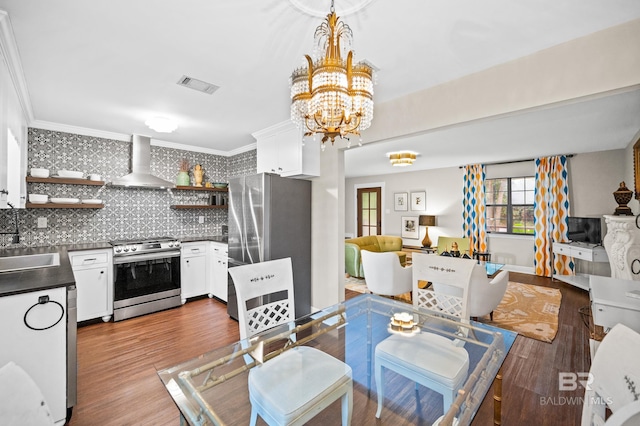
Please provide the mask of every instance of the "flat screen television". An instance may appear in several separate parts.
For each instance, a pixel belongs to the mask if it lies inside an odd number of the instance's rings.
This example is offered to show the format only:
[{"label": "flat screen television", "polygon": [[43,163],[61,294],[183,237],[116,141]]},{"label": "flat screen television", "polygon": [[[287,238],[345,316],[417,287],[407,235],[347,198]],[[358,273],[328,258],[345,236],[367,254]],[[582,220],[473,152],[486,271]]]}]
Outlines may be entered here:
[{"label": "flat screen television", "polygon": [[601,227],[601,218],[568,217],[568,239],[573,242],[579,242],[593,244],[602,244]]}]

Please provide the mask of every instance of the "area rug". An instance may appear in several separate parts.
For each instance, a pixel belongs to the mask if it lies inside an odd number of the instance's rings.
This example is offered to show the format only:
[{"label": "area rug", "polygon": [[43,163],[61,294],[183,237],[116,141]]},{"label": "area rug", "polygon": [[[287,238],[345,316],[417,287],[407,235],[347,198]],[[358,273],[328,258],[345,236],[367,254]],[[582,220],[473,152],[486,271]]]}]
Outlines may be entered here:
[{"label": "area rug", "polygon": [[[488,315],[479,319],[479,321],[516,332],[524,336],[546,342],[551,343],[557,334],[558,326],[558,317],[561,300],[561,290],[509,281],[505,295],[493,314],[493,322]],[[348,276],[345,280],[345,288],[361,293],[369,293],[365,280]],[[411,302],[409,294],[397,297],[399,299]]]},{"label": "area rug", "polygon": [[557,334],[558,328],[558,317],[561,300],[560,290],[539,286],[520,283],[509,281],[505,295],[493,314],[493,321],[487,316],[478,320],[502,328],[514,331],[524,336],[546,342],[551,343]]}]

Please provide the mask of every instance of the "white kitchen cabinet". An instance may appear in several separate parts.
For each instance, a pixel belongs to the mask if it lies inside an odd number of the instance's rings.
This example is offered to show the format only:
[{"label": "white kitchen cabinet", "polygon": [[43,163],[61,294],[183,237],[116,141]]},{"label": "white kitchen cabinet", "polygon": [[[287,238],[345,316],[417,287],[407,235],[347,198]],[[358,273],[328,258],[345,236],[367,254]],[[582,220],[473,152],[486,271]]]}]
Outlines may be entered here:
[{"label": "white kitchen cabinet", "polygon": [[8,296],[0,297],[0,341],[3,342],[0,352],[0,367],[12,361],[24,370],[33,380],[40,389],[51,412],[53,422],[57,425],[64,425],[67,413],[67,296],[65,287],[55,288]]},{"label": "white kitchen cabinet", "polygon": [[104,322],[109,322],[113,314],[113,277],[112,254],[111,248],[102,250],[97,250],[70,252],[69,256],[77,288],[77,322],[101,317]]},{"label": "white kitchen cabinet", "polygon": [[223,243],[215,242],[210,242],[210,253],[211,273],[210,280],[209,297],[215,297],[227,303],[228,273],[228,245]]},{"label": "white kitchen cabinet", "polygon": [[189,298],[207,294],[208,288],[207,242],[194,242],[192,243],[183,243],[181,250],[181,300],[183,304]]},{"label": "white kitchen cabinet", "polygon": [[303,146],[302,139],[302,132],[292,122],[287,121],[252,134],[257,140],[257,173],[275,173],[287,177],[311,177],[320,175],[320,143],[310,138],[306,138]]},{"label": "white kitchen cabinet", "polygon": [[[572,257],[577,260],[589,261],[589,274],[577,273],[574,275],[562,275],[554,274],[553,278],[570,284],[585,290],[589,290],[589,276],[594,274],[593,263],[608,263],[608,257],[604,247],[598,245],[582,243],[554,243],[552,249],[554,253]],[[579,267],[576,260],[576,269]]]},{"label": "white kitchen cabinet", "polygon": [[[0,208],[9,208],[8,201],[16,208],[24,208],[26,201],[26,183],[24,179],[26,175],[27,161],[27,127],[28,121],[20,102],[19,92],[15,86],[7,64],[20,60],[15,50],[8,48],[6,50],[0,49],[0,92],[2,96],[0,102]],[[0,14],[0,28],[2,28],[4,19],[9,19],[6,15]]]}]

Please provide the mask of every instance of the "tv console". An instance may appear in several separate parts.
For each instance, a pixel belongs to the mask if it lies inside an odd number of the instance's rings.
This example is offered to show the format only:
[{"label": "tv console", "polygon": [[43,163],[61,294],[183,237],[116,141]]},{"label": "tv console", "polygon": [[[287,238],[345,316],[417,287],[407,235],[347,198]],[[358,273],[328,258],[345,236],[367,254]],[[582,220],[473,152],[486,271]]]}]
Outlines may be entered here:
[{"label": "tv console", "polygon": [[[552,250],[554,253],[573,257],[573,258],[595,263],[608,263],[609,261],[605,248],[601,245],[591,244],[579,242],[567,242],[565,243],[553,243]],[[562,275],[554,274],[553,278],[567,283],[588,291],[589,289],[589,277],[593,273],[587,274],[577,273],[574,275]],[[594,269],[590,263],[590,270]]]}]

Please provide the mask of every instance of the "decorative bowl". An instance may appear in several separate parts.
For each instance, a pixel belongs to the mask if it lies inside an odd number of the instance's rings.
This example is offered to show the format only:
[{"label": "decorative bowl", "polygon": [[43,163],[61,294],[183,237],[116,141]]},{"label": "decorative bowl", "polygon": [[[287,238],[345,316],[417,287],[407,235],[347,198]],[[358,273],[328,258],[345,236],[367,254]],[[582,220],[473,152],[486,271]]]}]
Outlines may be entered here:
[{"label": "decorative bowl", "polygon": [[84,174],[82,171],[58,170],[58,175],[59,177],[68,178],[74,178],[79,179],[83,178]]},{"label": "decorative bowl", "polygon": [[49,176],[49,171],[48,169],[40,168],[30,168],[30,173],[32,177],[43,178],[48,178]]},{"label": "decorative bowl", "polygon": [[48,199],[48,195],[42,194],[31,194],[31,192],[28,196],[29,198],[29,202],[35,204],[43,204],[47,203]]},{"label": "decorative bowl", "polygon": [[215,182],[212,184],[214,188],[226,188],[228,185],[228,183],[215,183]]},{"label": "decorative bowl", "polygon": [[51,198],[51,202],[57,204],[76,204],[80,202],[80,199],[76,198]]}]

